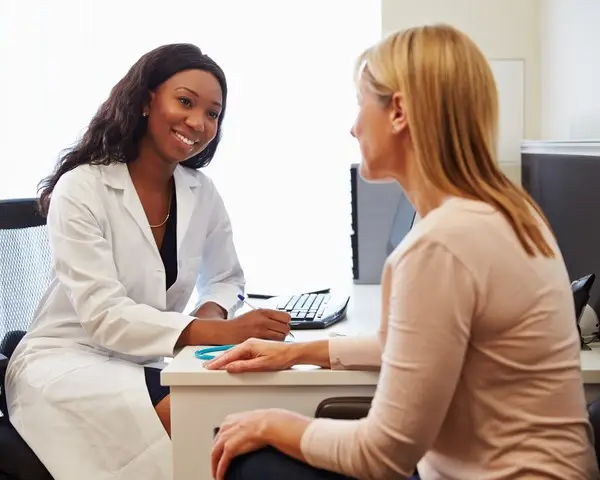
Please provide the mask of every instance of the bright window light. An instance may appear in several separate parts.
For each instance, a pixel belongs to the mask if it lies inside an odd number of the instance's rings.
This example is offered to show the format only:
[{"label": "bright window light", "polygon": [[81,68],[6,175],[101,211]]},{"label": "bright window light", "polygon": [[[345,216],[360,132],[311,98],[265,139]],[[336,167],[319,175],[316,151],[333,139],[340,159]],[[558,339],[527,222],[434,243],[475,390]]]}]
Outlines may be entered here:
[{"label": "bright window light", "polygon": [[314,0],[292,1],[262,0],[172,0],[165,9],[139,0],[105,0],[101,2],[75,2],[71,0],[3,0],[0,4],[0,82],[2,170],[0,177],[0,198],[35,196],[37,182],[51,170],[61,149],[73,144],[114,85],[143,53],[164,43],[189,42],[196,44],[223,67],[229,83],[228,111],[225,118],[223,139],[213,163],[206,169],[222,194],[232,220],[236,244],[248,281],[249,292],[276,291],[315,286],[351,276],[349,165],[360,161],[358,145],[349,133],[357,109],[352,75],[354,62],[360,52],[381,37],[381,1],[371,0]]}]

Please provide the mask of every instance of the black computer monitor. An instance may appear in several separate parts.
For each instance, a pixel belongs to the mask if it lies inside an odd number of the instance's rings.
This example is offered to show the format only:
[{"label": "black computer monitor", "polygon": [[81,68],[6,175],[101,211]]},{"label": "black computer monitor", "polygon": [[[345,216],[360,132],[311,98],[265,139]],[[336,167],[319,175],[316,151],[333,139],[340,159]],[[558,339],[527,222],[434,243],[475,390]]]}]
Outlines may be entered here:
[{"label": "black computer monitor", "polygon": [[399,245],[406,235],[411,229],[414,224],[416,213],[412,205],[408,200],[404,193],[402,193],[398,203],[391,227],[387,245],[387,255],[391,254],[395,248]]},{"label": "black computer monitor", "polygon": [[[523,153],[522,158],[522,183],[524,188],[538,204],[549,222],[555,235],[566,265],[571,282],[591,273],[600,274],[600,158],[596,156],[579,155]],[[600,288],[592,288],[589,303],[596,312],[600,312]]]}]

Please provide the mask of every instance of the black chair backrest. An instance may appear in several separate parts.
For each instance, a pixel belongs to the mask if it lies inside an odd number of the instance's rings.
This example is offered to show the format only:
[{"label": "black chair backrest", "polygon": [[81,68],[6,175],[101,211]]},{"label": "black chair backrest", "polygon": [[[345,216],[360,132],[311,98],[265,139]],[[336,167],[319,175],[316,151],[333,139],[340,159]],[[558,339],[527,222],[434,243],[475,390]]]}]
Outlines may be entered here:
[{"label": "black chair backrest", "polygon": [[595,280],[595,274],[592,273],[572,282],[571,287],[574,300],[575,312],[576,316],[575,317],[578,333],[580,337],[580,348],[583,350],[590,350],[590,347],[586,343],[583,337],[580,325],[580,319],[590,297],[590,292]]},{"label": "black chair backrest", "polygon": [[593,273],[576,280],[572,282],[571,286],[575,304],[576,318],[578,322],[582,313],[590,298],[590,292],[595,280],[595,274]]},{"label": "black chair backrest", "polygon": [[46,219],[38,212],[37,199],[22,199],[0,200],[0,340],[8,331],[19,330],[27,330],[40,300],[50,282],[52,273],[51,264],[51,256],[46,227]]},{"label": "black chair backrest", "polygon": [[588,411],[590,423],[593,431],[594,439],[594,444],[597,460],[600,468],[600,399],[597,399],[588,405]]}]

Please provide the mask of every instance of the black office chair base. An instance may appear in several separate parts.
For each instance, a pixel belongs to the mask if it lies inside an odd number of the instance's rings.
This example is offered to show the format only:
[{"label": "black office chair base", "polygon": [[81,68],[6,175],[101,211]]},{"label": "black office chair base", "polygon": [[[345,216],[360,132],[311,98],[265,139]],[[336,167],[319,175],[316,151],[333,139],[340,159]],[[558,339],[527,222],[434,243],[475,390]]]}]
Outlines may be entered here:
[{"label": "black office chair base", "polygon": [[4,478],[12,480],[54,480],[50,474],[34,453],[11,425],[6,417],[0,418],[0,450],[2,458],[0,469],[0,480]]},{"label": "black office chair base", "polygon": [[[39,459],[14,428],[10,422],[8,416],[0,417],[0,480],[53,480],[53,478]],[[6,400],[4,393],[4,375],[10,357],[25,334],[25,331],[12,331],[7,333],[0,343],[0,391],[0,410],[7,413]]]}]

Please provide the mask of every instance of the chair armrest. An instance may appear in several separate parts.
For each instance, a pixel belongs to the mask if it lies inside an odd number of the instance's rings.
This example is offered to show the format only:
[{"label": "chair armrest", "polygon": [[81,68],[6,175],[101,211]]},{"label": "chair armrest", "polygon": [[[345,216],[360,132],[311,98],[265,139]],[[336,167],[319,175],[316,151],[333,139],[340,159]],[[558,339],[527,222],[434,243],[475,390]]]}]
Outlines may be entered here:
[{"label": "chair armrest", "polygon": [[[0,353],[0,427],[9,420],[6,415],[7,409],[5,394],[4,390],[5,388],[5,375],[9,360],[6,356]],[[0,475],[0,480],[2,478]]]},{"label": "chair armrest", "polygon": [[8,358],[2,354],[0,354],[0,377],[3,377],[5,372],[8,365]]},{"label": "chair armrest", "polygon": [[315,418],[326,418],[346,420],[357,420],[367,416],[371,406],[372,397],[334,397],[323,400],[318,406],[315,413]]}]

